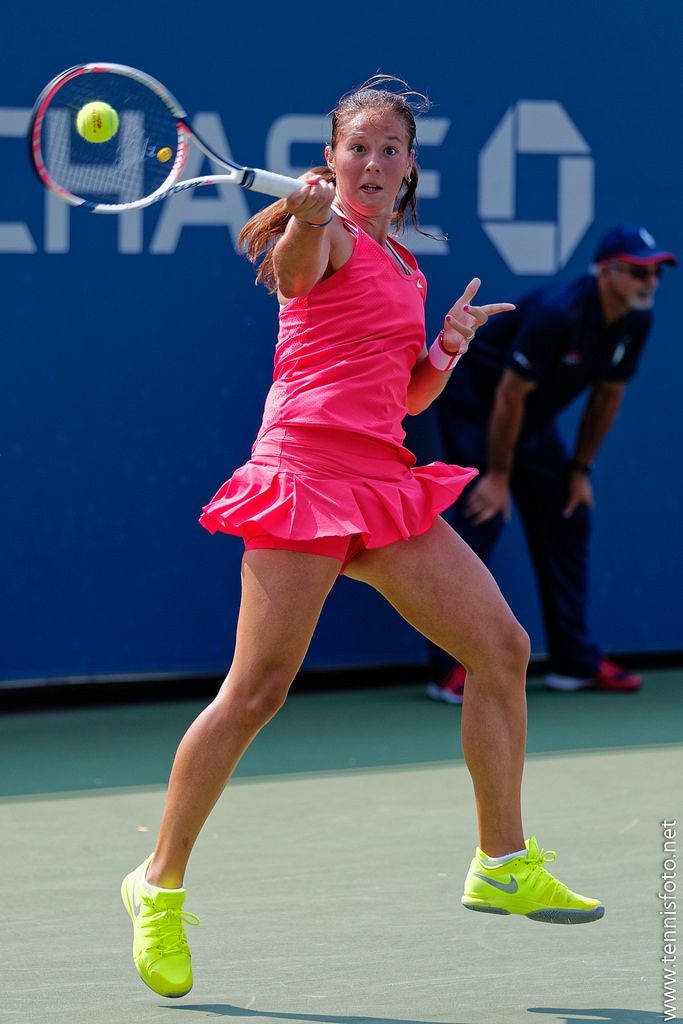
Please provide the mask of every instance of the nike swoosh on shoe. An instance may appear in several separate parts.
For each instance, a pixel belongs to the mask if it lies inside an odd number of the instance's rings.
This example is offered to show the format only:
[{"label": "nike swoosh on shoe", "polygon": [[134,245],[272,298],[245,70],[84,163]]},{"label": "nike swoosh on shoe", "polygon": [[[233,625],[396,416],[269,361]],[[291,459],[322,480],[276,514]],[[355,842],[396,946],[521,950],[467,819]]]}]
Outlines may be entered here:
[{"label": "nike swoosh on shoe", "polygon": [[510,876],[510,880],[508,883],[504,883],[486,876],[473,872],[474,876],[503,892],[510,894],[515,894],[518,890],[518,884],[514,876]]}]

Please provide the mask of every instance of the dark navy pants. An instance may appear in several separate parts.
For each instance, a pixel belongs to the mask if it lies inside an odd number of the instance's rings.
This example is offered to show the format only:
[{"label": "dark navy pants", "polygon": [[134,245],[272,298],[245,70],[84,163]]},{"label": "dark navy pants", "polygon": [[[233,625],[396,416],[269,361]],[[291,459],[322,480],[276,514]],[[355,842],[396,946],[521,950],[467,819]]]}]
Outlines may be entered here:
[{"label": "dark navy pants", "polygon": [[[511,483],[511,492],[522,521],[539,588],[551,671],[572,676],[591,677],[596,671],[602,654],[588,631],[587,614],[588,561],[591,518],[589,509],[582,505],[567,520],[561,515],[568,499],[570,460],[555,425],[551,425],[518,443]],[[447,462],[476,467],[486,472],[488,425],[484,415],[456,415],[451,403],[447,400],[436,403]],[[486,565],[504,524],[502,514],[477,527],[464,513],[470,491],[477,485],[477,477],[445,515],[452,525]],[[430,644],[430,655],[435,674],[440,677],[453,663],[444,652]]]}]

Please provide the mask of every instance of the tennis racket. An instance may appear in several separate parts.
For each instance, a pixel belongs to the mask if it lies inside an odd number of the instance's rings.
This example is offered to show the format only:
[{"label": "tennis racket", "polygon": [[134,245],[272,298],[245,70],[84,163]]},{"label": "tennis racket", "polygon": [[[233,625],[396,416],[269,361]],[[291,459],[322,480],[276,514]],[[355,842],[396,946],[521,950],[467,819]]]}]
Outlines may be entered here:
[{"label": "tennis racket", "polygon": [[[163,85],[145,73],[127,66],[107,63],[91,63],[73,67],[56,76],[43,90],[34,105],[29,130],[29,146],[31,161],[42,184],[65,201],[97,213],[119,213],[148,206],[179,191],[206,185],[229,183],[284,199],[302,187],[301,181],[259,169],[244,167],[217,154],[192,128],[179,104]],[[76,116],[84,105],[96,101],[107,103],[118,113],[118,129],[109,141],[90,143],[77,132]],[[179,180],[187,159],[190,143],[194,143],[213,162],[226,169],[227,173]]]}]

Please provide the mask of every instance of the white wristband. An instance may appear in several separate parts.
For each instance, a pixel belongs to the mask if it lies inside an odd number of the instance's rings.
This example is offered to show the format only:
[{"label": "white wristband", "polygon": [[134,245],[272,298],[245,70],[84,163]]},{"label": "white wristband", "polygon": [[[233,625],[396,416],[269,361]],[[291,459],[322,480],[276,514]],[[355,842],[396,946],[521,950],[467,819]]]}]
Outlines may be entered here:
[{"label": "white wristband", "polygon": [[428,350],[428,357],[431,364],[439,371],[447,372],[453,369],[460,357],[461,353],[448,353],[442,345],[443,331],[441,331]]}]

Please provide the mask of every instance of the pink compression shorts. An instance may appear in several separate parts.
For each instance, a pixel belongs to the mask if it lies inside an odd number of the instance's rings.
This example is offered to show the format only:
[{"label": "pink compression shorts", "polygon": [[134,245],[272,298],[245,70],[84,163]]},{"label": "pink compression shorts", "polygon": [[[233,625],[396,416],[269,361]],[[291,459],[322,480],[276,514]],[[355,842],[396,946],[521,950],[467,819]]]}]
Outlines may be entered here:
[{"label": "pink compression shorts", "polygon": [[288,550],[320,555],[339,560],[341,564],[340,573],[344,570],[351,560],[365,548],[361,535],[357,534],[349,536],[326,536],[303,540],[299,540],[280,538],[264,532],[259,526],[244,528],[245,550],[266,549]]}]

